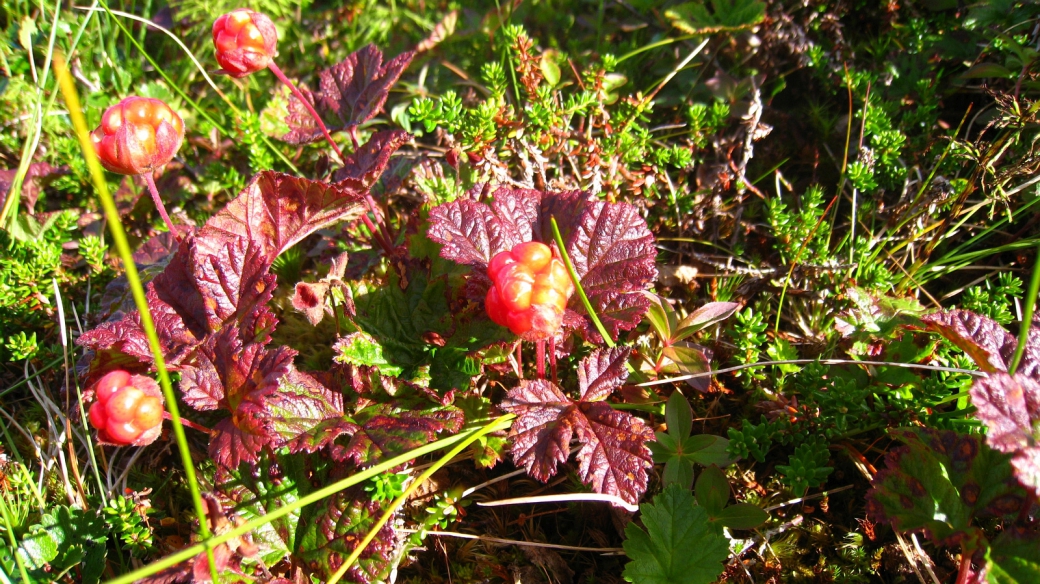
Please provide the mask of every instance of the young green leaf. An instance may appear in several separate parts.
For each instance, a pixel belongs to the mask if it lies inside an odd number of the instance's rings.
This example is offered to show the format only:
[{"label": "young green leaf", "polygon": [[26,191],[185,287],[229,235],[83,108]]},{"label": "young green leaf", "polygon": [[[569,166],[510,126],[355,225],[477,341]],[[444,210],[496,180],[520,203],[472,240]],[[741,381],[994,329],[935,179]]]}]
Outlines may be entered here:
[{"label": "young green leaf", "polygon": [[665,414],[668,434],[676,438],[682,440],[689,436],[692,429],[692,409],[688,400],[677,390],[672,393],[667,403]]},{"label": "young green leaf", "polygon": [[727,507],[713,517],[713,521],[725,527],[732,529],[752,529],[758,527],[766,522],[769,518],[769,514],[765,511],[758,507],[747,503],[737,503]]},{"label": "young green leaf", "polygon": [[724,473],[716,465],[710,465],[702,471],[695,484],[695,494],[697,503],[705,509],[712,518],[717,517],[725,507],[730,495],[729,483]]}]

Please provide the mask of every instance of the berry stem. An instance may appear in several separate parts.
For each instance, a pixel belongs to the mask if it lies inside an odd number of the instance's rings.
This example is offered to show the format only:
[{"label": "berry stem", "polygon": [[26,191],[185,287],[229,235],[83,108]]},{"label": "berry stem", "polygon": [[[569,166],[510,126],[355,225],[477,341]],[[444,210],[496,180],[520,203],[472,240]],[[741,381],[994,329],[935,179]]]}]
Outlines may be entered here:
[{"label": "berry stem", "polygon": [[544,379],[545,375],[545,359],[546,355],[545,346],[545,340],[538,340],[536,343],[536,356],[537,378],[540,379]]},{"label": "berry stem", "polygon": [[552,381],[558,384],[556,352],[556,337],[555,334],[549,338],[549,359],[551,367]]},{"label": "berry stem", "polygon": [[[198,424],[186,419],[182,417],[180,420],[181,424],[183,425],[204,433],[208,435],[212,435],[212,430],[204,427]],[[163,418],[167,420],[172,420],[170,413],[164,410],[163,414]]]},{"label": "berry stem", "polygon": [[[277,65],[272,60],[268,65],[268,69],[284,84],[288,87],[293,96],[300,101],[315,121],[327,141],[336,153],[342,164],[346,163],[346,158],[331,136],[326,126],[311,104],[293,82],[289,80]],[[387,229],[385,220],[371,195],[365,192],[365,201],[369,209],[373,214],[380,227],[381,239],[386,241],[379,244],[387,252],[391,251],[390,245],[393,241]],[[350,127],[349,132],[356,152],[358,146],[356,127]],[[371,230],[376,233],[376,229]]]},{"label": "berry stem", "polygon": [[165,222],[170,232],[180,241],[180,238],[172,221],[167,212],[161,199],[153,177],[151,171],[142,175],[145,179],[152,198],[162,218]]},{"label": "berry stem", "polygon": [[325,124],[309,102],[303,95],[292,81],[288,79],[278,66],[272,60],[268,65],[268,69],[285,85],[288,87],[293,96],[295,96],[307,110],[317,124],[324,136],[326,140],[331,146],[341,161],[345,160],[344,155],[329,133]]}]

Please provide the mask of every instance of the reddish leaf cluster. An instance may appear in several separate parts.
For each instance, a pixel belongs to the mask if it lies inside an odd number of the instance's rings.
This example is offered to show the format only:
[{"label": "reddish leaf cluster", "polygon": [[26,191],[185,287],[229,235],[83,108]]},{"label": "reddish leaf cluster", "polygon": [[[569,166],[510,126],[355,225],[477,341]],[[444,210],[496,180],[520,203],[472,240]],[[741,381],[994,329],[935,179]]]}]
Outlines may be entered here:
[{"label": "reddish leaf cluster", "polygon": [[[353,128],[367,121],[382,111],[389,89],[393,86],[410,63],[415,53],[408,51],[384,63],[382,52],[374,45],[370,44],[352,53],[345,59],[333,67],[323,70],[319,75],[319,89],[314,92],[300,86],[300,91],[327,125],[330,132],[342,129]],[[285,141],[294,144],[310,143],[323,138],[323,133],[302,103],[291,97],[286,118],[290,131],[281,138]]]},{"label": "reddish leaf cluster", "polygon": [[1017,514],[1026,500],[1024,493],[1015,481],[1005,455],[986,447],[980,436],[928,429],[899,429],[890,433],[906,445],[890,450],[886,455],[885,468],[874,477],[867,501],[867,514],[873,521],[886,521],[899,531],[925,531],[934,542],[943,545],[962,545],[969,550],[976,549],[985,537],[973,521],[976,517],[1005,517]]},{"label": "reddish leaf cluster", "polygon": [[514,463],[525,467],[530,475],[544,482],[556,474],[558,466],[569,458],[571,438],[576,438],[581,447],[577,455],[580,477],[597,492],[616,495],[633,504],[637,504],[647,485],[647,470],[652,464],[651,452],[645,443],[655,436],[643,420],[626,412],[615,410],[604,400],[627,379],[626,365],[630,351],[627,347],[596,351],[580,363],[578,371],[580,398],[573,401],[558,385],[546,380],[522,380],[519,387],[509,391],[500,407],[518,416],[512,427]]},{"label": "reddish leaf cluster", "polygon": [[992,448],[1013,455],[1011,463],[1020,482],[1040,497],[1040,384],[1037,380],[1040,369],[1040,329],[1035,321],[1029,332],[1021,361],[1014,376],[1008,375],[1008,369],[1017,347],[1017,339],[992,319],[964,310],[951,310],[926,316],[922,319],[931,330],[935,330],[967,353],[988,376],[975,380],[970,392],[977,416],[988,427],[987,442]]},{"label": "reddish leaf cluster", "polygon": [[[243,462],[254,463],[261,449],[285,444],[284,430],[294,419],[301,429],[342,414],[341,397],[293,366],[294,349],[268,346],[278,319],[267,305],[275,289],[275,276],[269,271],[276,256],[318,229],[337,221],[352,218],[362,211],[361,200],[402,140],[403,132],[386,132],[373,138],[374,146],[363,148],[348,160],[348,177],[336,185],[268,171],[256,175],[237,198],[179,245],[161,272],[147,286],[146,294],[168,367],[181,373],[181,390],[185,401],[197,410],[228,410],[232,415],[216,424],[210,446],[210,456],[229,469]],[[82,335],[78,342],[94,352],[86,380],[88,385],[116,366],[138,372],[152,366],[152,356],[138,313],[132,309]]]},{"label": "reddish leaf cluster", "polygon": [[[650,303],[643,293],[656,278],[654,237],[636,208],[628,204],[602,202],[582,190],[558,193],[500,187],[493,193],[490,205],[478,200],[480,189],[475,189],[467,197],[433,208],[430,213],[429,237],[442,245],[441,257],[474,267],[471,279],[473,292],[482,300],[490,284],[487,273],[488,265],[494,256],[523,242],[538,241],[555,248],[550,218],[556,220],[569,257],[572,261],[580,282],[598,316],[612,337],[639,324]],[[565,328],[570,322],[587,339],[597,343],[601,340],[577,297],[571,297],[564,320]]]}]

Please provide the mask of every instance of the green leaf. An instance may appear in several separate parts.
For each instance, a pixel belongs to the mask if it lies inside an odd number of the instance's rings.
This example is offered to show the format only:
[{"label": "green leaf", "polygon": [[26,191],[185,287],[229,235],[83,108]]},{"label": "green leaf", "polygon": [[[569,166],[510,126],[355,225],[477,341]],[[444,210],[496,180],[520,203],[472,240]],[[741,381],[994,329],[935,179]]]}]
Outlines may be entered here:
[{"label": "green leaf", "polygon": [[721,525],[731,529],[753,529],[765,523],[769,518],[769,514],[765,511],[758,507],[747,503],[738,503],[727,507],[713,517],[713,521]]},{"label": "green leaf", "polygon": [[727,539],[711,526],[706,511],[695,504],[690,490],[671,484],[649,504],[645,503],[640,506],[645,531],[632,522],[626,528],[625,552],[631,560],[624,569],[623,576],[626,581],[638,584],[710,584],[724,571],[723,563],[729,555]]},{"label": "green leaf", "polygon": [[718,436],[710,435],[696,435],[688,438],[682,445],[684,453],[688,453],[689,459],[704,466],[714,465],[724,468],[737,460],[727,452],[729,440]]},{"label": "green leaf", "polygon": [[710,365],[708,360],[704,353],[703,348],[698,345],[679,341],[672,345],[665,347],[662,351],[663,356],[675,363],[678,370],[684,374],[704,373],[710,370]]},{"label": "green leaf", "polygon": [[662,475],[662,481],[665,486],[674,484],[688,490],[693,484],[694,476],[694,466],[692,462],[678,456],[672,456],[666,460],[664,471]]},{"label": "green leaf", "polygon": [[402,368],[391,365],[384,356],[382,347],[375,338],[363,332],[358,332],[346,336],[339,340],[334,346],[336,353],[334,360],[338,363],[366,366],[377,366],[382,374],[397,377],[402,373]]},{"label": "green leaf", "polygon": [[695,484],[695,494],[698,504],[703,507],[711,517],[716,518],[725,507],[730,495],[729,483],[724,473],[716,465],[710,465],[702,471]]},{"label": "green leaf", "polygon": [[555,62],[558,57],[556,50],[546,50],[542,55],[540,62],[540,69],[547,83],[552,87],[554,87],[559,84],[561,77],[561,71],[559,65]]},{"label": "green leaf", "polygon": [[[67,573],[75,576],[75,581],[87,584],[97,584],[104,570],[107,551],[105,543],[109,532],[103,517],[94,512],[86,512],[77,508],[59,506],[41,517],[40,523],[29,528],[16,553],[20,555],[32,580],[39,582],[53,582],[57,574]],[[13,563],[13,558],[5,557],[0,563],[6,564],[8,559]]]},{"label": "green leaf", "polygon": [[988,566],[987,579],[990,584],[1028,584],[1040,582],[1040,542],[1034,534],[1016,534],[1006,530],[994,540],[987,552]]},{"label": "green leaf", "polygon": [[686,338],[695,333],[730,317],[741,305],[731,302],[711,302],[697,309],[680,322],[672,334],[672,341],[678,341]]},{"label": "green leaf", "polygon": [[687,399],[677,390],[672,393],[667,403],[665,415],[666,419],[668,434],[681,440],[689,436],[692,429],[692,408]]},{"label": "green leaf", "polygon": [[674,310],[669,303],[657,295],[650,292],[643,293],[650,301],[649,308],[645,316],[659,337],[663,340],[670,340],[672,336],[672,332],[678,325],[679,320]]},{"label": "green leaf", "polygon": [[867,516],[876,521],[886,521],[900,531],[925,530],[935,543],[960,542],[969,552],[982,544],[983,533],[971,523],[975,515],[1009,516],[1017,513],[1025,499],[1025,494],[1013,476],[1009,456],[988,448],[983,437],[948,431],[902,429],[889,432],[906,445],[890,451],[886,458],[886,468],[877,474],[867,497]]}]

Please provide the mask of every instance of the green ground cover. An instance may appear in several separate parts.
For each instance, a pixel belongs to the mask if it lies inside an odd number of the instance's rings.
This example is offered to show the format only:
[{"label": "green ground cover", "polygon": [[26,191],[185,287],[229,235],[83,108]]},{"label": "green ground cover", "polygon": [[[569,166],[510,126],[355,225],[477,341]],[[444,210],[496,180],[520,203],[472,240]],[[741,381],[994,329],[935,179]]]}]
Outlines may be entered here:
[{"label": "green ground cover", "polygon": [[[234,60],[243,37],[214,35],[214,21],[240,5],[193,1],[65,4],[3,0],[0,70],[0,582],[902,582],[1035,582],[1040,580],[1040,321],[1034,314],[1040,281],[1040,133],[1040,6],[1030,2],[707,1],[349,2],[264,0],[248,7],[271,18],[278,53],[260,43],[264,62]],[[163,101],[182,120],[184,136],[155,124],[149,143],[128,112],[116,123],[106,110],[132,95]],[[166,420],[146,431],[117,426],[124,386],[164,405]],[[96,152],[88,133],[100,126],[123,149]],[[132,374],[114,390],[100,380],[117,369]]]}]

